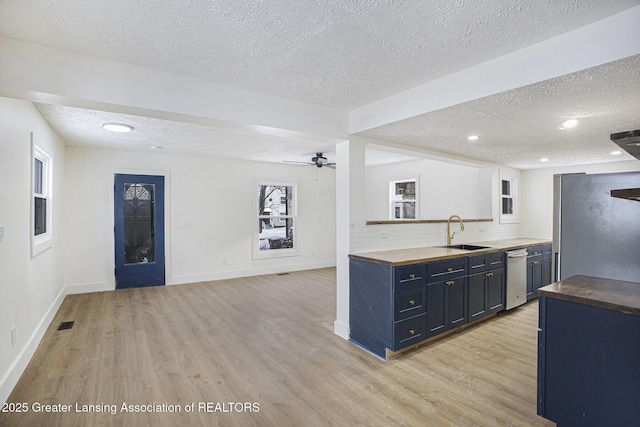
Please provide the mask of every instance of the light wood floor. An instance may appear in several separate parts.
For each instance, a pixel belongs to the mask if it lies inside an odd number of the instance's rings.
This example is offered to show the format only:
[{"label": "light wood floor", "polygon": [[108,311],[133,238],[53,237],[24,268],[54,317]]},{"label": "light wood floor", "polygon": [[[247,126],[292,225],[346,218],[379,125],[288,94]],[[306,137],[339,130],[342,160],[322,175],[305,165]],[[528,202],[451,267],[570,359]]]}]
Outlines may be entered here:
[{"label": "light wood floor", "polygon": [[[0,413],[0,426],[354,426],[538,426],[554,425],[536,415],[536,371],[537,301],[438,341],[384,362],[332,333],[335,310],[335,268],[185,285],[67,296],[29,365],[7,402],[28,402],[29,413]],[[181,405],[181,413],[121,413],[121,404],[134,405],[162,404]],[[34,413],[35,404],[72,404],[72,413]],[[75,413],[76,402],[81,409],[83,405],[117,405],[117,413]],[[224,403],[216,409],[234,412],[198,412],[199,402]],[[60,321],[76,321],[72,330],[56,331]],[[228,402],[248,403],[253,412],[235,412],[244,405],[228,406]],[[186,413],[183,408],[194,403],[196,413]]]}]

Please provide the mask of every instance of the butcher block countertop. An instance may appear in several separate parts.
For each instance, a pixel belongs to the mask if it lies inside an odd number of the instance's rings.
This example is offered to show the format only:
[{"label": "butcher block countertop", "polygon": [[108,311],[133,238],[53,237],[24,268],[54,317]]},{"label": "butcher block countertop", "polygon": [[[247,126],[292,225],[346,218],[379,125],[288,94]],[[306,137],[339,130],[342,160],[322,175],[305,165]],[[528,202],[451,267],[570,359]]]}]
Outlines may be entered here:
[{"label": "butcher block countertop", "polygon": [[487,249],[473,250],[467,250],[439,247],[435,246],[406,249],[390,250],[349,254],[349,258],[356,259],[382,264],[394,266],[401,266],[456,258],[487,253],[524,248],[538,245],[551,244],[552,242],[548,240],[525,238],[512,239],[465,243],[480,246],[487,246]]},{"label": "butcher block countertop", "polygon": [[538,290],[538,295],[546,297],[615,311],[640,317],[640,283],[629,282],[577,275],[543,287]]}]

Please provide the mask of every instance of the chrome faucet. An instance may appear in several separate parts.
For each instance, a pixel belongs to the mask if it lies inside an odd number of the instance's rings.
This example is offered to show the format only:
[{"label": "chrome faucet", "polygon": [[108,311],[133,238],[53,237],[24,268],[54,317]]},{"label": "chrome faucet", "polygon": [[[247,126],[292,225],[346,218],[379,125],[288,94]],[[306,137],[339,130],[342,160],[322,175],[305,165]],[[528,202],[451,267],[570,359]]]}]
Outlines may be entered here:
[{"label": "chrome faucet", "polygon": [[455,230],[452,235],[450,229],[451,225],[451,221],[453,218],[457,218],[459,220],[460,224],[460,231],[464,231],[464,225],[461,217],[457,215],[453,215],[448,218],[447,223],[447,246],[450,246],[453,238],[455,234]]}]

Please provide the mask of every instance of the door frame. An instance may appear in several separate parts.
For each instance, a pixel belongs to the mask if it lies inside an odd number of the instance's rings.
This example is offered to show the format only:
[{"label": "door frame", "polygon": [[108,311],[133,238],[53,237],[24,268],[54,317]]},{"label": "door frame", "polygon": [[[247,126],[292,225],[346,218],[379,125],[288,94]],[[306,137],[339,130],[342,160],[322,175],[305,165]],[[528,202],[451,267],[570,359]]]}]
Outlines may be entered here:
[{"label": "door frame", "polygon": [[171,236],[170,232],[171,216],[171,205],[170,194],[171,176],[170,171],[166,170],[143,169],[111,168],[107,171],[106,187],[107,207],[111,225],[105,230],[106,240],[109,244],[105,254],[107,261],[105,266],[107,274],[108,285],[108,289],[112,290],[116,290],[115,265],[115,225],[114,182],[116,174],[143,175],[164,176],[164,244],[165,266],[165,285],[173,284],[171,281]]}]

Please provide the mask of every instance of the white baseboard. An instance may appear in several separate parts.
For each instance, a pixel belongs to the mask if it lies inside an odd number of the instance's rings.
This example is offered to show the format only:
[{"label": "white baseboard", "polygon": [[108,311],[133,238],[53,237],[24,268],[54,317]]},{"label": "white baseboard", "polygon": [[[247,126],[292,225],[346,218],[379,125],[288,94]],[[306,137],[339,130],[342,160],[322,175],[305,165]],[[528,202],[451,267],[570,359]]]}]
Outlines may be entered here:
[{"label": "white baseboard", "polygon": [[6,402],[9,396],[34,354],[40,342],[44,336],[46,331],[61,305],[66,295],[66,288],[63,288],[38,324],[26,343],[19,355],[11,365],[4,376],[0,380],[0,402]]},{"label": "white baseboard", "polygon": [[274,274],[286,272],[309,270],[332,267],[336,266],[335,260],[330,260],[304,264],[300,264],[288,266],[281,266],[236,270],[232,270],[199,274],[173,276],[167,279],[167,285],[175,285],[199,282],[204,282],[254,276],[261,275]]},{"label": "white baseboard", "polygon": [[334,320],[334,333],[342,338],[346,340],[348,340],[350,335],[350,329],[348,324],[343,323],[336,320],[335,322]]},{"label": "white baseboard", "polygon": [[66,294],[67,295],[96,292],[101,292],[115,290],[114,286],[106,282],[99,282],[95,283],[79,284],[69,285],[65,286]]}]

